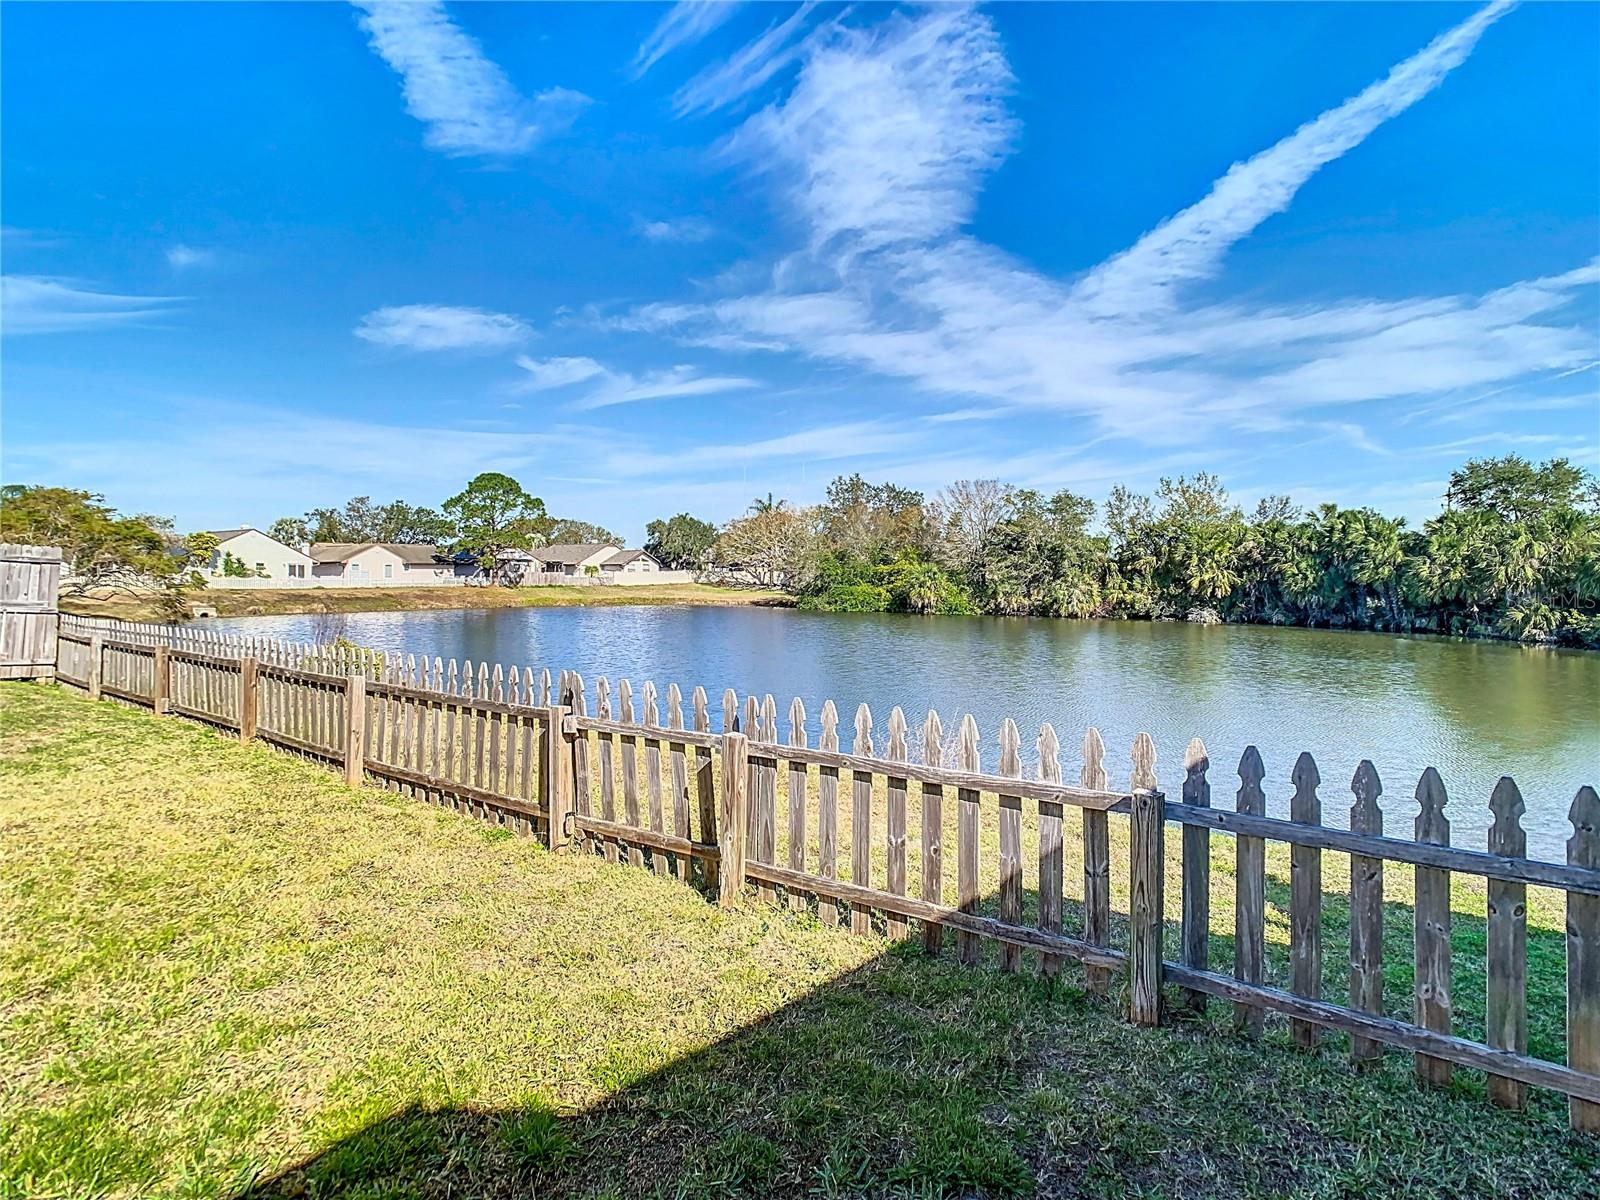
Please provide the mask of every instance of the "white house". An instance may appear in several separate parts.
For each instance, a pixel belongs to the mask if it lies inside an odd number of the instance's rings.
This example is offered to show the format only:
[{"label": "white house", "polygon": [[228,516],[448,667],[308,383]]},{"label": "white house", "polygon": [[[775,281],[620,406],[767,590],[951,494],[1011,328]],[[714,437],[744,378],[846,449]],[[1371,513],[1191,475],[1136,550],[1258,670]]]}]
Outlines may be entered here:
[{"label": "white house", "polygon": [[218,548],[209,561],[200,568],[203,574],[218,579],[225,578],[223,568],[224,556],[229,555],[241,562],[245,570],[256,577],[282,581],[308,578],[312,574],[313,559],[302,550],[285,544],[256,529],[248,527],[228,530],[206,531],[218,539]]},{"label": "white house", "polygon": [[310,557],[313,562],[312,577],[333,586],[369,585],[418,586],[457,583],[463,576],[475,573],[475,565],[459,565],[431,544],[366,543],[315,543],[310,548]]}]

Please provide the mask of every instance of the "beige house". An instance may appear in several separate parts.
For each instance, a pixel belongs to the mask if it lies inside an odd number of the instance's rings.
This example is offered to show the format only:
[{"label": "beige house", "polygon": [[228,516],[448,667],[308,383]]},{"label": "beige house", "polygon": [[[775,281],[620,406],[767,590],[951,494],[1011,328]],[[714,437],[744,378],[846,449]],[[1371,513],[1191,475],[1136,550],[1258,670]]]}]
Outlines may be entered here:
[{"label": "beige house", "polygon": [[336,586],[384,585],[415,586],[455,583],[476,570],[471,567],[460,567],[431,544],[368,543],[315,543],[310,548],[310,558],[313,562],[312,577]]},{"label": "beige house", "polygon": [[530,552],[534,570],[538,572],[580,577],[584,576],[615,577],[625,575],[630,578],[644,574],[659,573],[662,569],[660,563],[643,550],[626,550],[610,544],[553,544]]},{"label": "beige house", "polygon": [[222,579],[224,555],[231,555],[242,563],[246,571],[253,573],[254,577],[280,581],[306,579],[312,574],[313,559],[302,550],[285,544],[254,528],[247,527],[229,530],[207,531],[218,540],[218,548],[209,561],[200,568],[203,574],[211,578]]}]

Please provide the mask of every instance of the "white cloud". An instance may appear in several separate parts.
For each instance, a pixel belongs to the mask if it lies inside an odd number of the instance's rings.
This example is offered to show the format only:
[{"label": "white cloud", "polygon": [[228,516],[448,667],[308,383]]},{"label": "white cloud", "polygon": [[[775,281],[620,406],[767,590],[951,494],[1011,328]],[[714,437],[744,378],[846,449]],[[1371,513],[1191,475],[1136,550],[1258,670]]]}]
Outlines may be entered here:
[{"label": "white cloud", "polygon": [[643,237],[653,241],[672,242],[700,242],[712,237],[715,231],[710,222],[698,217],[685,217],[668,220],[643,221],[638,228]]},{"label": "white cloud", "polygon": [[675,93],[673,100],[674,110],[681,117],[700,112],[710,112],[730,105],[754,91],[798,58],[800,49],[794,42],[815,7],[815,0],[808,0],[783,21],[775,22],[761,35],[724,62],[703,70]]},{"label": "white cloud", "polygon": [[518,384],[521,391],[547,391],[588,383],[592,385],[572,403],[576,410],[591,410],[641,401],[713,394],[759,386],[756,381],[740,377],[699,375],[693,367],[684,365],[638,374],[610,369],[588,357],[560,357],[542,360],[520,355],[516,362],[529,377]]},{"label": "white cloud", "polygon": [[169,264],[175,271],[181,271],[186,269],[213,266],[218,260],[218,256],[214,250],[196,248],[180,243],[166,249],[166,257]]},{"label": "white cloud", "polygon": [[984,175],[1010,151],[1017,130],[1001,102],[1012,80],[989,18],[972,9],[937,8],[891,17],[866,31],[837,25],[808,38],[790,95],[746,121],[729,143],[731,151],[770,177],[796,223],[801,248],[777,262],[757,291],[735,281],[720,300],[639,307],[626,320],[637,328],[667,332],[691,344],[772,347],[909,381],[934,396],[1087,414],[1101,433],[1172,445],[1210,441],[1221,428],[1281,433],[1312,408],[1386,399],[1397,407],[1593,361],[1594,319],[1578,302],[1600,278],[1595,265],[1478,294],[1391,301],[1358,299],[1294,308],[1232,303],[1183,308],[1170,285],[1214,269],[1223,250],[1286,202],[1314,168],[1356,145],[1371,127],[1424,96],[1504,10],[1497,4],[1483,10],[1393,70],[1386,79],[1231,173],[1200,203],[1076,286],[1047,277],[963,233]]},{"label": "white cloud", "polygon": [[680,0],[667,12],[640,46],[632,63],[634,78],[642,76],[662,58],[680,47],[698,42],[732,16],[739,6],[734,0]]},{"label": "white cloud", "polygon": [[378,345],[418,351],[464,350],[471,351],[489,351],[505,349],[519,344],[531,335],[530,327],[517,317],[476,308],[418,304],[384,307],[365,315],[354,330],[355,336]]},{"label": "white cloud", "polygon": [[549,390],[573,385],[608,373],[597,361],[587,357],[561,357],[539,360],[524,355],[517,358],[516,362],[529,376],[522,382],[519,390],[534,391]]},{"label": "white cloud", "polygon": [[374,50],[402,77],[407,112],[426,125],[425,144],[450,155],[508,156],[526,153],[547,137],[569,127],[590,98],[560,87],[547,90],[528,100],[521,96],[494,62],[485,57],[477,41],[458,28],[437,0],[352,0],[363,14],[359,20]]},{"label": "white cloud", "polygon": [[179,297],[117,295],[84,288],[71,281],[53,277],[26,275],[7,275],[0,279],[0,330],[8,335],[81,331],[112,326],[143,323],[167,315]]}]

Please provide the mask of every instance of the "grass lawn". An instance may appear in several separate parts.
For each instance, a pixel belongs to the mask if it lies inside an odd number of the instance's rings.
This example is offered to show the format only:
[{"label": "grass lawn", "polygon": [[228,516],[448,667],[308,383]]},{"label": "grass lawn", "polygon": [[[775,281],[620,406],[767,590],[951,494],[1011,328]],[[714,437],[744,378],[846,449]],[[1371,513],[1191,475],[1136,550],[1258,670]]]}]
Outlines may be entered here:
[{"label": "grass lawn", "polygon": [[[1320,1056],[1293,1052],[1281,1024],[1257,1047],[1229,1035],[1224,1013],[1139,1031],[1073,986],[925,959],[915,947],[821,928],[812,917],[751,904],[724,912],[673,880],[579,855],[550,855],[532,841],[374,789],[349,790],[328,770],[203,729],[37,685],[5,685],[0,702],[0,1196],[476,1197],[595,1195],[1452,1196],[1600,1197],[1600,1142],[1567,1133],[1564,1103],[1540,1092],[1525,1115],[1491,1109],[1471,1071],[1445,1092],[1419,1091],[1405,1056],[1358,1076],[1344,1063],[1338,1038]],[[1529,965],[1539,1022],[1561,1000]]]},{"label": "grass lawn", "polygon": [[[713,605],[792,604],[792,599],[779,592],[690,583],[630,586],[438,587],[275,589],[250,590],[204,589],[191,594],[191,600],[215,607],[220,617],[320,612],[406,611],[489,608],[708,604]],[[80,615],[139,620],[159,620],[149,598],[116,594],[102,597],[62,597],[62,609]]]}]

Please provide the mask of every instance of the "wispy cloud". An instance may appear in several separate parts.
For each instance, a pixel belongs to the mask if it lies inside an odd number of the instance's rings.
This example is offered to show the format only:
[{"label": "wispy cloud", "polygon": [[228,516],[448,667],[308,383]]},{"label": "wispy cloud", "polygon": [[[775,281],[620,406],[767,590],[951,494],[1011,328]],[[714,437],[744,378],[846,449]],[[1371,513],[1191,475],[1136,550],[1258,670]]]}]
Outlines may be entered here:
[{"label": "wispy cloud", "polygon": [[589,101],[586,95],[562,88],[550,88],[529,100],[520,95],[497,65],[485,56],[476,40],[456,26],[438,0],[352,0],[363,13],[359,20],[374,50],[402,77],[407,112],[426,125],[425,144],[450,155],[512,156],[528,152],[547,137],[569,127]]},{"label": "wispy cloud", "polygon": [[609,373],[594,359],[582,356],[558,357],[540,360],[524,355],[517,358],[517,363],[527,374],[527,378],[521,381],[519,390],[533,392],[557,389],[574,385]]},{"label": "wispy cloud", "polygon": [[684,217],[666,220],[641,221],[639,228],[641,235],[652,241],[689,243],[705,241],[714,235],[715,231],[710,222],[698,217]]},{"label": "wispy cloud", "polygon": [[0,244],[9,252],[54,247],[62,244],[62,239],[49,233],[12,226],[0,226]]},{"label": "wispy cloud", "polygon": [[383,307],[365,315],[354,329],[355,336],[377,345],[417,351],[490,351],[510,348],[526,340],[532,332],[527,324],[515,316],[476,308],[419,304]]},{"label": "wispy cloud", "polygon": [[1308,122],[1269,149],[1230,169],[1203,200],[1164,222],[1130,248],[1093,270],[1074,295],[1094,312],[1130,313],[1173,304],[1172,287],[1213,274],[1226,250],[1269,217],[1286,209],[1301,186],[1318,170],[1360,144],[1374,130],[1428,95],[1467,58],[1486,29],[1512,8],[1512,0],[1497,0],[1450,30],[1351,99]]},{"label": "wispy cloud", "polygon": [[681,117],[726,107],[747,96],[797,59],[801,50],[794,40],[802,33],[815,6],[815,0],[807,0],[785,19],[771,24],[765,32],[742,48],[725,62],[703,70],[676,92],[673,98],[674,111]]},{"label": "wispy cloud", "polygon": [[641,401],[707,395],[756,387],[757,381],[742,377],[701,375],[692,366],[684,365],[638,374],[608,368],[589,357],[561,357],[542,360],[520,355],[516,362],[528,376],[519,382],[518,390],[531,392],[550,391],[586,384],[590,385],[571,405],[576,410],[592,410]]},{"label": "wispy cloud", "polygon": [[66,279],[31,275],[7,275],[0,279],[0,331],[7,335],[72,332],[148,322],[168,315],[179,297],[121,295],[93,290]]},{"label": "wispy cloud", "polygon": [[197,248],[180,243],[166,249],[166,256],[169,266],[176,271],[213,266],[217,263],[219,255],[213,250]]},{"label": "wispy cloud", "polygon": [[641,77],[662,58],[678,48],[698,42],[732,16],[739,6],[736,0],[679,0],[662,18],[638,49],[632,64],[632,72],[635,78]]},{"label": "wispy cloud", "polygon": [[1312,409],[1377,400],[1405,406],[1593,361],[1594,320],[1578,303],[1600,279],[1596,264],[1475,295],[1432,296],[1398,301],[1351,300],[1294,308],[1236,302],[1185,306],[1174,285],[1215,269],[1224,250],[1288,201],[1311,172],[1429,93],[1506,7],[1493,3],[1437,39],[1378,83],[1224,177],[1203,201],[1074,285],[1042,274],[964,233],[984,176],[1012,149],[1017,130],[1003,104],[1012,76],[988,16],[968,8],[932,8],[857,30],[838,22],[804,41],[800,71],[789,94],[746,121],[729,142],[730,151],[770,177],[794,224],[800,247],[774,264],[763,287],[729,287],[719,300],[642,306],[628,317],[635,327],[669,333],[689,343],[748,349],[772,347],[909,381],[934,396],[1090,415],[1100,433],[1156,444],[1192,443],[1226,429],[1283,433]]}]

